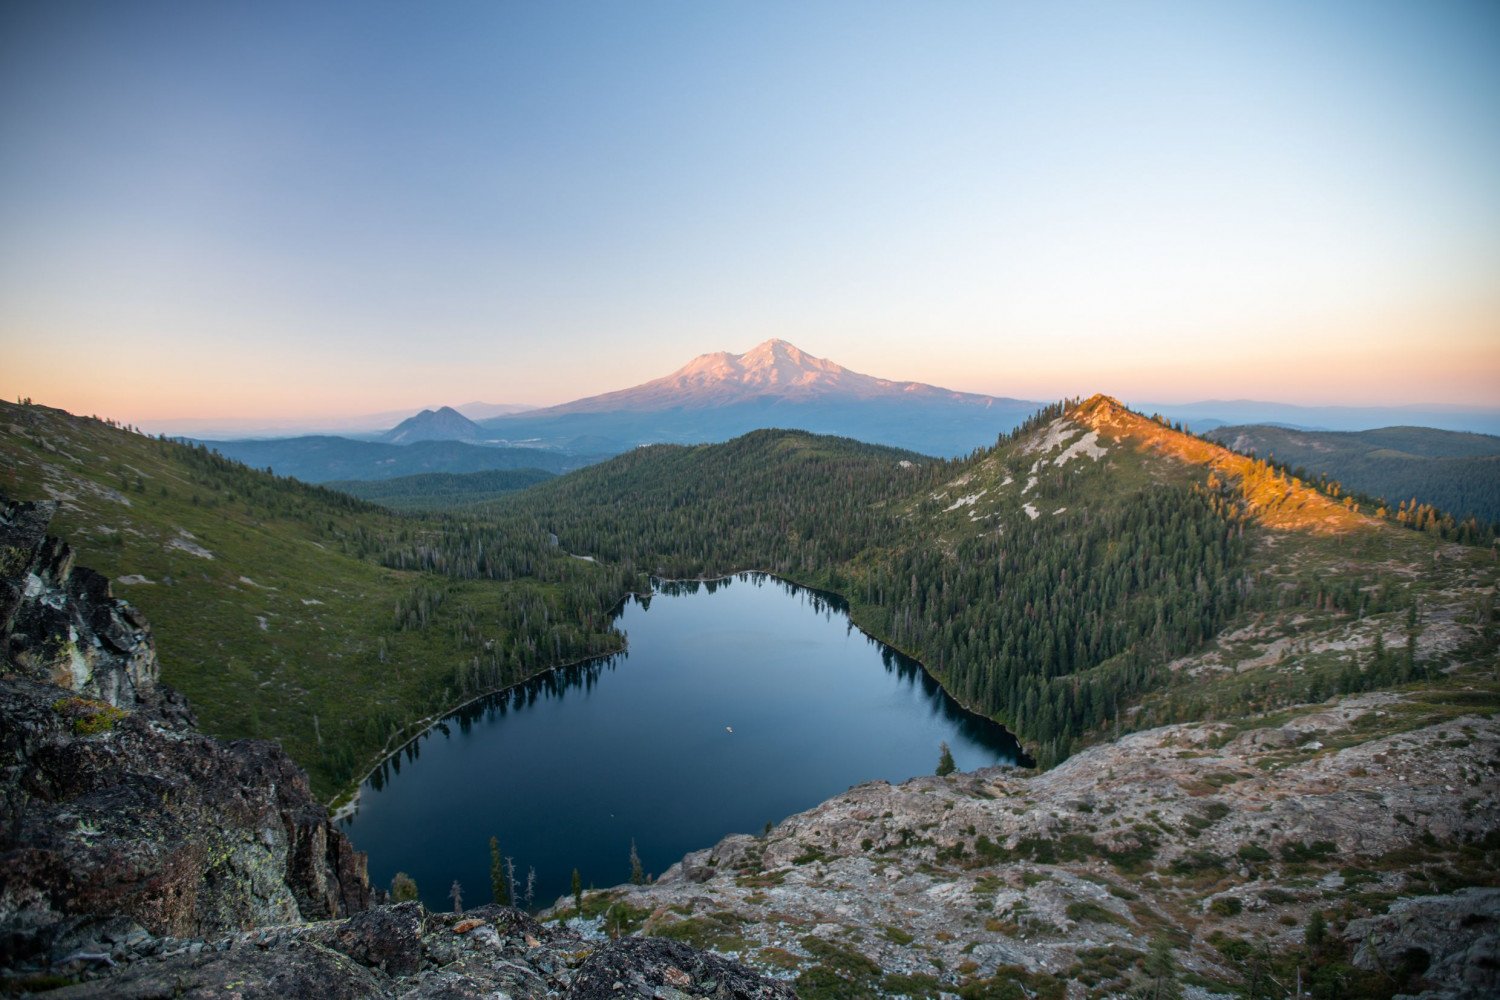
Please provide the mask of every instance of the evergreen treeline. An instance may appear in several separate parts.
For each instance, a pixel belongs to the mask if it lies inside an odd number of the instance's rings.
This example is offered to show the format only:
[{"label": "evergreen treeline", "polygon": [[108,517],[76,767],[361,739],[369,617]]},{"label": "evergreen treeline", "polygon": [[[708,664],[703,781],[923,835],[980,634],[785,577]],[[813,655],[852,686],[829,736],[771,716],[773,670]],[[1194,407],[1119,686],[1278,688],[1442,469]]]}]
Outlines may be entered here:
[{"label": "evergreen treeline", "polygon": [[1044,766],[1067,756],[1078,737],[1119,716],[1122,705],[1161,682],[1166,662],[1214,635],[1240,605],[1243,585],[1237,575],[1245,544],[1235,525],[1217,516],[1203,498],[1181,488],[1154,487],[1124,504],[1046,519],[1012,518],[998,531],[964,540],[952,554],[917,544],[889,556],[862,580],[878,631],[925,662],[961,701],[1003,718],[1014,729],[1038,743],[1038,762]]}]

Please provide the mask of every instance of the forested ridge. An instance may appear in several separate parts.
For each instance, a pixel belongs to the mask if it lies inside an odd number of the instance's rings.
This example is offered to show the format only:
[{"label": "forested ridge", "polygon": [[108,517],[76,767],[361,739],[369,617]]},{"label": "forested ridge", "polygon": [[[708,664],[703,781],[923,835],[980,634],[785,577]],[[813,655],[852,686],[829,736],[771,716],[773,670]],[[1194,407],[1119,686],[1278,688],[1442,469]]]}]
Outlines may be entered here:
[{"label": "forested ridge", "polygon": [[462,473],[426,473],[381,480],[341,480],[324,483],[326,487],[399,511],[430,511],[450,509],[490,499],[500,494],[524,488],[552,478],[556,473],[536,468],[521,468]]},{"label": "forested ridge", "polygon": [[[1113,446],[1105,458],[1071,460],[1066,444],[1084,430],[1079,414],[1104,405],[1107,418],[1191,445],[1185,453],[1216,447],[1130,413],[1112,402],[1049,406],[989,448],[952,462],[796,431],[759,431],[722,445],[648,447],[488,505],[496,526],[517,518],[544,526],[566,549],[616,564],[628,572],[680,578],[757,568],[842,594],[862,628],[920,659],[957,698],[1017,730],[1045,765],[1067,756],[1081,741],[1124,725],[1165,721],[1203,705],[1176,695],[1144,716],[1126,716],[1143,695],[1176,685],[1168,663],[1198,648],[1243,614],[1280,614],[1293,607],[1352,618],[1406,606],[1375,566],[1345,566],[1339,577],[1307,571],[1273,579],[1249,560],[1268,510],[1285,522],[1311,518],[1327,530],[1384,531],[1349,499],[1323,495],[1263,463],[1227,456],[1217,472],[1193,461],[1163,462],[1158,451]],[[1392,657],[1365,670],[1343,671],[1331,682],[1347,690],[1398,682],[1411,674]],[[1316,690],[1320,674],[1284,696]],[[1046,437],[1073,427],[1053,451]]]}]

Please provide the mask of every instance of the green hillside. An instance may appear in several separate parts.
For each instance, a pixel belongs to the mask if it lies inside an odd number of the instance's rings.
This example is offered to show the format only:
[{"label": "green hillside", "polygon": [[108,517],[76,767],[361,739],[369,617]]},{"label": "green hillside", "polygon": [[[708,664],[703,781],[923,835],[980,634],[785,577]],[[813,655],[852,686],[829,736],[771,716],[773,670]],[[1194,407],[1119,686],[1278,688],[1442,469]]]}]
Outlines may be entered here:
[{"label": "green hillside", "polygon": [[1500,437],[1419,427],[1392,427],[1356,432],[1303,431],[1265,425],[1223,426],[1205,435],[1237,450],[1273,460],[1307,478],[1335,480],[1348,490],[1386,501],[1391,510],[1426,505],[1447,513],[1460,520],[1471,517],[1490,523],[1500,522]]},{"label": "green hillside", "polygon": [[482,690],[509,683],[550,665],[617,647],[606,613],[627,584],[618,571],[565,557],[536,526],[517,522],[505,538],[491,537],[484,559],[431,565],[419,555],[439,532],[466,538],[463,522],[413,520],[339,493],[246,468],[206,451],[47,408],[0,403],[0,491],[18,499],[59,501],[52,529],[78,549],[78,560],[113,578],[115,593],[144,609],[157,636],[165,681],[188,694],[206,731],[226,737],[252,736],[279,740],[310,773],[317,791],[326,798],[345,787],[417,721]]},{"label": "green hillside", "polygon": [[343,480],[324,483],[325,487],[399,511],[437,511],[453,509],[492,499],[502,494],[544,482],[554,477],[554,473],[540,469],[523,468],[495,470],[470,473],[428,473],[385,480]]}]

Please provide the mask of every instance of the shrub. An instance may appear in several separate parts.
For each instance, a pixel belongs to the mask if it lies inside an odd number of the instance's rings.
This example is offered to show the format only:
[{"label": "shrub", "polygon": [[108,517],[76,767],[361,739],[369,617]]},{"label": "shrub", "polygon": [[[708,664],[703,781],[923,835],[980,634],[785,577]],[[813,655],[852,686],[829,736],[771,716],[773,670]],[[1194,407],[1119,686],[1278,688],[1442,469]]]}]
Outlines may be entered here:
[{"label": "shrub", "polygon": [[71,721],[73,732],[80,736],[90,736],[110,731],[119,720],[125,717],[127,713],[121,709],[102,701],[77,696],[62,698],[52,704],[53,710]]},{"label": "shrub", "polygon": [[1231,917],[1237,915],[1242,912],[1243,906],[1242,902],[1239,898],[1230,896],[1223,896],[1213,900],[1209,908],[1210,912],[1218,916]]},{"label": "shrub", "polygon": [[414,901],[419,898],[418,887],[414,880],[405,872],[397,872],[392,878],[390,894],[393,902],[403,902]]}]

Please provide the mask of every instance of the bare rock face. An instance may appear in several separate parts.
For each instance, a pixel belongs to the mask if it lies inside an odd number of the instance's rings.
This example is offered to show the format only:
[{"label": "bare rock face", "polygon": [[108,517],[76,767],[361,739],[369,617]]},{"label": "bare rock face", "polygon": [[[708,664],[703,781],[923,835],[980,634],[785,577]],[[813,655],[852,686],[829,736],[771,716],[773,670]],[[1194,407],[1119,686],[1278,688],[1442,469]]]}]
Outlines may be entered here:
[{"label": "bare rock face", "polygon": [[44,533],[54,505],[0,502],[0,648],[5,652],[0,682],[0,964],[49,964],[76,950],[97,951],[103,937],[134,934],[196,936],[297,919],[328,919],[361,910],[370,902],[363,857],[331,823],[300,770],[275,744],[258,741],[221,742],[194,732],[184,700],[159,682],[159,667],[149,626],[136,609],[111,597],[107,579],[75,564],[71,549]]},{"label": "bare rock face", "polygon": [[1479,997],[1500,995],[1500,889],[1471,887],[1443,896],[1425,896],[1397,901],[1386,914],[1350,922],[1347,935],[1361,944],[1353,956],[1356,967],[1372,970],[1405,967],[1447,987],[1437,995],[1449,997]]},{"label": "bare rock face", "polygon": [[55,502],[13,503],[0,496],[0,634],[3,638],[4,672],[63,687],[83,697],[126,710],[148,709],[162,721],[187,726],[192,720],[184,698],[158,682],[160,670],[149,624],[136,608],[112,596],[108,579],[89,568],[75,566],[72,548],[45,532],[56,509]]},{"label": "bare rock face", "polygon": [[915,983],[950,993],[1060,986],[1090,977],[1103,991],[1125,996],[1141,985],[1145,957],[1166,927],[1183,930],[1173,947],[1179,968],[1226,985],[1246,981],[1245,949],[1265,943],[1276,955],[1302,954],[1310,914],[1323,912],[1333,948],[1386,985],[1463,1000],[1495,995],[1500,988],[1500,889],[1493,888],[1500,822],[1500,716],[1466,712],[1470,691],[1441,713],[1417,695],[1369,693],[1235,723],[1189,723],[1145,731],[1085,750],[1048,772],[1004,768],[859,785],[756,836],[734,835],[673,865],[653,884],[604,890],[616,902],[646,913],[642,931],[728,950],[768,969],[797,971],[799,987],[834,984],[851,996],[909,995]]},{"label": "bare rock face", "polygon": [[760,977],[731,962],[709,953],[700,952],[681,942],[657,938],[625,938],[594,952],[581,968],[568,995],[577,1000],[611,1000],[622,995],[645,997],[671,996],[711,997],[715,1000],[795,1000],[796,994],[787,984]]},{"label": "bare rock face", "polygon": [[306,945],[295,949],[267,951],[252,948],[229,951],[186,952],[161,961],[136,963],[107,979],[80,984],[44,994],[50,997],[83,998],[112,998],[116,1000],[206,1000],[211,997],[235,996],[253,1000],[363,1000],[384,995],[380,976],[338,952],[316,945]]}]

